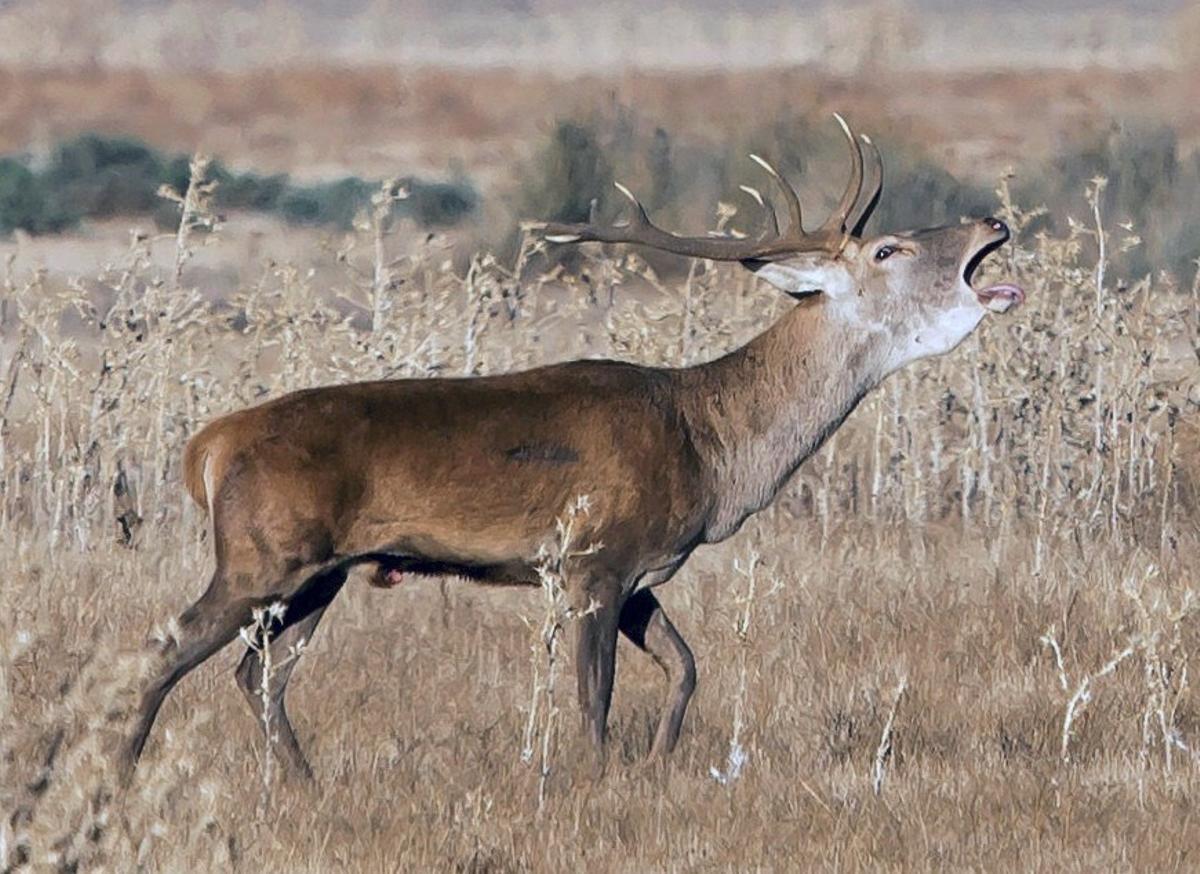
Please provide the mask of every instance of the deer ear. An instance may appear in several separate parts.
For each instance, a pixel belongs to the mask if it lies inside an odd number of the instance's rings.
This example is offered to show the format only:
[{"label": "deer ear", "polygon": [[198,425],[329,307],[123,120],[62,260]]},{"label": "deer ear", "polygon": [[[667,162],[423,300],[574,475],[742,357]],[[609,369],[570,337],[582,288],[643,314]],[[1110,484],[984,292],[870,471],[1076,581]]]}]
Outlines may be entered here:
[{"label": "deer ear", "polygon": [[850,275],[843,265],[825,258],[798,257],[784,261],[768,262],[742,262],[755,274],[790,296],[798,299],[819,293],[835,296],[846,292],[853,284]]}]

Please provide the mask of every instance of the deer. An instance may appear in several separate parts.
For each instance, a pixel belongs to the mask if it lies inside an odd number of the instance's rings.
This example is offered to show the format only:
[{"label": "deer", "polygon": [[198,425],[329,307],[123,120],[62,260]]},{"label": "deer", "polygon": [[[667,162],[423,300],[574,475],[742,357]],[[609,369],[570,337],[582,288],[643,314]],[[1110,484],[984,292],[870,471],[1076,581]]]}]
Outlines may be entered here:
[{"label": "deer", "polygon": [[263,695],[261,641],[248,648],[234,675],[260,723],[266,706],[286,776],[313,778],[286,711],[285,693],[297,660],[283,657],[310,636],[356,566],[374,567],[376,583],[390,586],[406,574],[451,576],[486,585],[538,585],[537,556],[565,506],[580,495],[592,499],[578,537],[601,547],[573,557],[565,585],[567,599],[580,607],[572,624],[582,730],[602,757],[620,635],[659,665],[669,688],[649,752],[665,757],[676,746],[697,679],[695,658],[656,594],[699,546],[724,541],[773,500],[797,470],[888,375],[919,359],[945,354],[960,344],[990,312],[1005,312],[1025,299],[1021,287],[1008,282],[976,288],[975,275],[983,260],[1010,238],[1009,228],[998,218],[964,219],[957,225],[864,237],[864,228],[884,188],[879,148],[836,116],[850,149],[850,178],[835,209],[817,229],[805,231],[799,196],[768,161],[753,155],[786,203],[788,225],[782,231],[773,204],[751,189],[766,215],[759,235],[682,236],[659,228],[625,186],[629,217],[616,224],[537,222],[529,226],[551,247],[585,243],[631,244],[697,259],[736,263],[796,301],[786,314],[744,345],[705,363],[671,369],[610,360],[578,360],[500,375],[359,382],[304,389],[215,419],[186,445],[182,467],[185,488],[208,516],[216,566],[207,588],[157,642],[158,665],[134,692],[132,719],[119,741],[118,766],[127,785],[164,698],[185,675],[236,639],[254,612],[275,604],[269,641],[278,667]]}]

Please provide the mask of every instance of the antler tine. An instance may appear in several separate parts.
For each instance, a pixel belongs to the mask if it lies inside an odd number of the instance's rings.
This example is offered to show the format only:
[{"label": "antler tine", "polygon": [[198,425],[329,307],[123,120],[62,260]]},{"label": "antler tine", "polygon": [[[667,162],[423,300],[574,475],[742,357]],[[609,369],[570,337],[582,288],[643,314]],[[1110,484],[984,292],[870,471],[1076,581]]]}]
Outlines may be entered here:
[{"label": "antler tine", "polygon": [[866,225],[879,201],[881,196],[884,178],[884,169],[880,151],[874,142],[866,135],[860,135],[862,142],[867,146],[867,150],[870,156],[871,176],[873,183],[870,196],[865,200],[857,217],[848,227],[850,234],[855,237],[861,237]]},{"label": "antler tine", "polygon": [[790,223],[789,232],[792,236],[803,237],[802,212],[799,197],[793,188],[771,164],[761,157],[753,153],[748,156],[767,172],[777,184],[781,190],[787,205]]},{"label": "antler tine", "polygon": [[[613,184],[630,202],[632,207],[629,220],[623,225],[601,226],[592,224],[548,222],[528,225],[532,229],[540,230],[546,240],[556,243],[571,243],[591,241],[610,243],[634,243],[685,256],[728,261],[741,261],[777,251],[781,243],[781,238],[766,240],[758,239],[708,236],[698,237],[675,235],[654,225],[640,203],[630,190],[619,183]],[[805,240],[789,240],[788,244],[799,250],[804,248]]]},{"label": "antler tine", "polygon": [[770,237],[778,238],[780,234],[777,215],[772,203],[764,198],[758,190],[750,186],[744,185],[739,185],[740,189],[754,199],[766,212],[769,224],[769,232],[759,236],[761,240]]},{"label": "antler tine", "polygon": [[606,229],[595,224],[598,201],[594,197],[590,203],[588,223],[562,223],[556,222],[532,223],[531,227],[540,229],[545,239],[557,243],[566,243],[592,241],[607,242],[638,242],[638,239],[625,239],[624,236],[648,228],[654,228],[640,202],[626,186],[619,182],[614,181],[614,186],[632,205],[631,217],[623,224],[616,224]]},{"label": "antler tine", "polygon": [[850,146],[852,166],[850,179],[837,207],[821,227],[820,231],[828,233],[840,232],[845,234],[848,215],[860,196],[863,180],[863,154],[857,139],[847,123],[840,114],[835,113],[834,116],[846,136]]},{"label": "antler tine", "polygon": [[[612,185],[630,202],[631,212],[628,227],[644,231],[648,229],[658,230],[651,222],[643,206],[631,190],[619,182],[614,181]],[[591,220],[594,221],[594,215]]]}]

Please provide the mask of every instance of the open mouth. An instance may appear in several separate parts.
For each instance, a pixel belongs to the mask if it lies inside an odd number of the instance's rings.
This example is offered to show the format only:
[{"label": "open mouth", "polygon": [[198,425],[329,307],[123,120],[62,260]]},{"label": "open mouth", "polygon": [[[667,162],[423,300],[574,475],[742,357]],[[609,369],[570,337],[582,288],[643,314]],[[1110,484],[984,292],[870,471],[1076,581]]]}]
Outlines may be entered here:
[{"label": "open mouth", "polygon": [[1007,233],[1005,236],[987,243],[968,259],[963,269],[963,279],[972,289],[981,305],[992,312],[1003,313],[1025,301],[1025,292],[1021,287],[1011,283],[999,283],[976,289],[973,284],[974,275],[987,257],[1001,246],[1007,238]]}]

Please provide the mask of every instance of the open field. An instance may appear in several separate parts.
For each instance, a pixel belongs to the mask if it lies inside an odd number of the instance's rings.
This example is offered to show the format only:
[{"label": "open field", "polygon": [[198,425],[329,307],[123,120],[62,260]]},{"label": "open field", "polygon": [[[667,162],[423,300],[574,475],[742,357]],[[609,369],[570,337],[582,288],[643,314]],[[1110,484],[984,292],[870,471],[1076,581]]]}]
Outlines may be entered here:
[{"label": "open field", "polygon": [[[218,307],[202,288],[203,199],[192,201],[178,237],[114,250],[70,284],[15,264],[7,275],[0,461],[0,552],[9,575],[0,593],[0,849],[10,864],[71,870],[557,871],[585,865],[594,870],[1183,870],[1194,866],[1200,830],[1190,803],[1200,788],[1200,707],[1190,687],[1200,629],[1194,590],[1200,577],[1200,287],[1157,277],[1126,281],[1105,257],[1132,242],[1121,228],[1078,223],[1060,237],[1023,233],[1029,220],[1001,191],[1002,215],[1019,233],[992,269],[1024,284],[1030,303],[1005,318],[992,318],[954,354],[896,375],[859,408],[775,505],[728,543],[701,552],[660,594],[700,661],[700,688],[673,760],[644,761],[664,688],[657,668],[622,643],[608,768],[598,775],[574,731],[573,689],[559,679],[556,718],[529,714],[535,669],[544,671],[541,594],[419,578],[385,593],[353,579],[316,634],[292,688],[289,706],[319,778],[316,789],[270,781],[270,752],[233,681],[231,652],[198,670],[167,700],[132,792],[116,792],[107,752],[126,715],[128,691],[152,657],[137,647],[199,593],[211,570],[204,521],[180,487],[179,462],[185,439],[212,416],[293,388],[354,378],[496,372],[582,354],[681,365],[707,359],[761,331],[789,302],[741,273],[701,265],[685,277],[661,281],[637,256],[597,250],[566,272],[527,245],[513,264],[478,255],[465,274],[454,271],[438,238],[414,245],[412,229],[368,217],[356,238],[324,254],[303,245],[266,264],[250,249]],[[529,723],[550,736],[546,801],[538,810],[539,760],[521,761]],[[1077,215],[1093,215],[1083,191]]]},{"label": "open field", "polygon": [[438,176],[455,164],[466,168],[485,191],[501,190],[515,167],[541,142],[556,119],[591,115],[615,106],[635,107],[644,118],[676,135],[719,144],[795,113],[824,118],[838,110],[864,128],[924,147],[952,173],[988,185],[1003,171],[1044,159],[1069,143],[1104,134],[1119,120],[1170,123],[1188,152],[1200,141],[1200,109],[1191,97],[1194,76],[1182,70],[1003,70],[964,74],[929,70],[889,72],[878,76],[838,76],[817,68],[787,67],[760,70],[632,71],[575,75],[518,69],[469,70],[414,66],[348,69],[300,67],[235,72],[87,69],[83,71],[0,69],[0,154],[47,147],[60,139],[88,131],[136,136],[158,147],[189,153],[198,149],[260,172],[293,172],[312,179],[347,173],[381,177],[411,173]]}]

